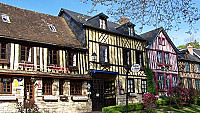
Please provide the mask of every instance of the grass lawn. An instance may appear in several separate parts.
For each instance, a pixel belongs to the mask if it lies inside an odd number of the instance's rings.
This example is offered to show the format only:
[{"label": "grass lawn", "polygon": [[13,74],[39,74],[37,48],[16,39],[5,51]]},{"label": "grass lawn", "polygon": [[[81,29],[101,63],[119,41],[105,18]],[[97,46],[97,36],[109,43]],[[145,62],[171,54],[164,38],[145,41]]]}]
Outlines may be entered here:
[{"label": "grass lawn", "polygon": [[[200,113],[200,106],[194,105],[193,104],[190,108],[189,106],[183,107],[183,109],[178,109],[171,107],[167,106],[157,107],[156,109],[156,113],[166,113],[166,111],[173,111],[175,113]],[[128,113],[146,113],[146,111],[144,110],[140,111],[136,111],[130,112]]]}]

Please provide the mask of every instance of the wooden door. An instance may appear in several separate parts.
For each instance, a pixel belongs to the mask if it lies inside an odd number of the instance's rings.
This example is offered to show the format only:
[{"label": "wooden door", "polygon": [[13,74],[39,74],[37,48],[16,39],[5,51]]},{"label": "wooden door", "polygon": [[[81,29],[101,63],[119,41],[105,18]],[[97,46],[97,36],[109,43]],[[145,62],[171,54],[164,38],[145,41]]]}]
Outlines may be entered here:
[{"label": "wooden door", "polygon": [[104,107],[116,105],[116,96],[115,93],[116,95],[115,88],[115,81],[105,81],[104,84]]},{"label": "wooden door", "polygon": [[31,101],[32,100],[33,102],[34,98],[34,85],[30,79],[32,78],[27,77],[29,78],[25,78],[25,99]]}]

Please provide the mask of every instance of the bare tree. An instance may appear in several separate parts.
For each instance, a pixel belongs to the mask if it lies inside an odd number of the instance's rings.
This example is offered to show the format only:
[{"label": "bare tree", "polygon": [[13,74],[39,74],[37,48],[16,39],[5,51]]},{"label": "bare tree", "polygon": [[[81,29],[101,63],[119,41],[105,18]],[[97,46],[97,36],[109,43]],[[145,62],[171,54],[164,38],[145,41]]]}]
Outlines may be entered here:
[{"label": "bare tree", "polygon": [[200,11],[198,8],[197,4],[194,2],[198,3],[200,1],[198,0],[81,0],[81,2],[89,4],[92,4],[93,8],[87,12],[91,12],[96,11],[96,6],[100,5],[108,7],[107,8],[107,12],[109,15],[117,20],[122,17],[122,15],[129,17],[131,21],[138,25],[140,25],[140,29],[143,29],[143,26],[146,25],[157,27],[163,26],[166,30],[171,30],[172,28],[175,30],[179,30],[180,28],[179,24],[183,23],[187,23],[189,27],[188,32],[189,33],[193,33],[190,31],[197,31],[198,29],[194,27],[194,26],[198,20],[199,22],[200,16]]}]

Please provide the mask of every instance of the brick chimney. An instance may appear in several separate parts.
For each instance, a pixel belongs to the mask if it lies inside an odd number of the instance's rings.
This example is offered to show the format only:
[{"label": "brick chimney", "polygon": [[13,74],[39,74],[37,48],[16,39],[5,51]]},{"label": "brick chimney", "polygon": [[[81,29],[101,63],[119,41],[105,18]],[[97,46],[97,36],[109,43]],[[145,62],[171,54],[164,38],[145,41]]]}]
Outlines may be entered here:
[{"label": "brick chimney", "polygon": [[119,24],[122,25],[129,22],[129,17],[125,17],[123,15],[121,19],[119,19]]},{"label": "brick chimney", "polygon": [[189,45],[188,44],[187,49],[192,56],[193,54],[193,46]]}]

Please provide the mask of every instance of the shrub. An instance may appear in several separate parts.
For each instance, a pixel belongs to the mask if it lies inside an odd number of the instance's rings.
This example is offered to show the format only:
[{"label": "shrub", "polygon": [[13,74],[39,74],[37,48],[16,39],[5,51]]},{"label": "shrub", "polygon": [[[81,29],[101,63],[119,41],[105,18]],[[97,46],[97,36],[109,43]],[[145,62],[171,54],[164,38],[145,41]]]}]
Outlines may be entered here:
[{"label": "shrub", "polygon": [[196,105],[200,105],[200,99],[195,99],[194,104]]},{"label": "shrub", "polygon": [[147,81],[147,92],[151,93],[152,94],[156,94],[156,90],[154,80],[154,75],[150,67],[149,66],[148,62],[147,65],[145,67],[145,73],[147,76],[146,75]]},{"label": "shrub", "polygon": [[162,106],[169,105],[169,100],[157,100],[156,102],[157,106]]},{"label": "shrub", "polygon": [[153,107],[156,107],[156,103],[157,97],[156,99],[155,95],[151,94],[144,94],[142,95],[143,103],[144,106],[147,110],[147,112],[151,112]]},{"label": "shrub", "polygon": [[195,99],[197,99],[198,95],[199,95],[199,91],[193,88],[189,88],[188,90],[187,88],[189,95],[189,99],[188,97],[187,103],[190,105],[194,103]]},{"label": "shrub", "polygon": [[188,93],[187,89],[183,88],[179,86],[178,87],[174,87],[169,90],[168,92],[168,96],[170,101],[175,103],[176,104],[178,108],[182,108],[183,106],[189,98],[189,91]]}]

